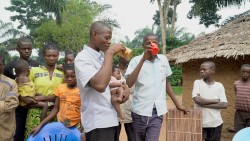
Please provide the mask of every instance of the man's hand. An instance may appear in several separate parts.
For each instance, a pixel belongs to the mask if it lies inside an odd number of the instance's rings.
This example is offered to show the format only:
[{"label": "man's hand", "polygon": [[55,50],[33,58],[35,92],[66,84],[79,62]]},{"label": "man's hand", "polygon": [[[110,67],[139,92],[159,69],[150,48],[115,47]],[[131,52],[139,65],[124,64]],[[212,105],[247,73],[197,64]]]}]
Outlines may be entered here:
[{"label": "man's hand", "polygon": [[152,55],[151,51],[152,52],[151,46],[149,46],[145,49],[143,57],[141,58],[145,60],[146,60],[150,58]]},{"label": "man's hand", "polygon": [[182,106],[179,106],[175,108],[179,109],[177,110],[183,111],[185,115],[189,114],[189,112],[186,108]]},{"label": "man's hand", "polygon": [[130,89],[129,89],[128,85],[123,83],[122,86],[122,87],[124,90],[123,96],[122,103],[126,102],[129,98],[130,93]]},{"label": "man's hand", "polygon": [[126,48],[125,49],[124,45],[119,43],[120,44],[112,44],[107,51],[107,52],[111,52],[115,54],[119,52],[125,52]]}]

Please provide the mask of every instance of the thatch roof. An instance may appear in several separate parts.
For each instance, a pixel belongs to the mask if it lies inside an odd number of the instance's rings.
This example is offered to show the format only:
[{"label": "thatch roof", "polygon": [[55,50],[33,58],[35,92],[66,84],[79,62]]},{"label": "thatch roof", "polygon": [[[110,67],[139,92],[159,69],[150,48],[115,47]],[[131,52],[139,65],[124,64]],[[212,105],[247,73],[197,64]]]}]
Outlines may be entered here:
[{"label": "thatch roof", "polygon": [[221,57],[229,58],[230,57],[237,59],[237,57],[246,55],[250,55],[250,16],[246,16],[235,20],[218,30],[214,32],[197,38],[192,41],[187,45],[177,48],[173,50],[167,55],[169,59],[171,62],[180,63],[188,62],[190,60],[201,59]]}]

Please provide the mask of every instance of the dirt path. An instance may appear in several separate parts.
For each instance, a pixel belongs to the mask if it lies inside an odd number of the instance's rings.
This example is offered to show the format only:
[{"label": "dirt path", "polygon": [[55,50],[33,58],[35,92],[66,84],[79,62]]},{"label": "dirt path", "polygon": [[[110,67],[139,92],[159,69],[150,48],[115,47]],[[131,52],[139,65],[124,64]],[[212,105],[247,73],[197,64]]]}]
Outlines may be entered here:
[{"label": "dirt path", "polygon": [[[162,126],[160,134],[159,141],[166,141],[166,116],[164,115]],[[121,132],[120,137],[120,141],[127,141],[127,137],[123,126]],[[167,104],[168,109],[174,109],[175,107],[175,106],[172,101],[168,99]],[[181,96],[177,96],[178,101],[181,103],[182,99],[182,98]]]}]

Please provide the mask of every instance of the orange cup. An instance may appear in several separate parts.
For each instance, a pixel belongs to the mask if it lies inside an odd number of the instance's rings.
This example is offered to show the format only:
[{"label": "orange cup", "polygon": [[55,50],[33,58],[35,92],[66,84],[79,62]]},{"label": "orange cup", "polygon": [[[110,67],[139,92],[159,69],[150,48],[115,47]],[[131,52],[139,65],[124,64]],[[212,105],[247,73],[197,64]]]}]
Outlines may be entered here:
[{"label": "orange cup", "polygon": [[118,52],[118,54],[117,55],[123,58],[128,61],[133,57],[133,50],[129,48],[125,47],[126,51],[125,49],[125,52]]}]

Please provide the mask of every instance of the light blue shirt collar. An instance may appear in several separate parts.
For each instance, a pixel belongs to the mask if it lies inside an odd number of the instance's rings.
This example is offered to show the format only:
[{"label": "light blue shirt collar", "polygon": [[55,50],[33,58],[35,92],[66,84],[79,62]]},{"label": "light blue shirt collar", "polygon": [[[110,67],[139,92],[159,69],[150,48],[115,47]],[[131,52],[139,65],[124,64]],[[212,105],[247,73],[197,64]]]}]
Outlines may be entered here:
[{"label": "light blue shirt collar", "polygon": [[86,45],[84,45],[84,50],[85,50],[92,56],[98,60],[103,61],[104,61],[104,53],[101,51],[99,51],[99,52],[90,47]]},{"label": "light blue shirt collar", "polygon": [[[159,61],[161,59],[157,56],[159,55],[157,54],[155,59],[154,62]],[[150,62],[152,61],[146,60],[146,62]],[[142,55],[143,57],[144,53],[144,51]]]}]

